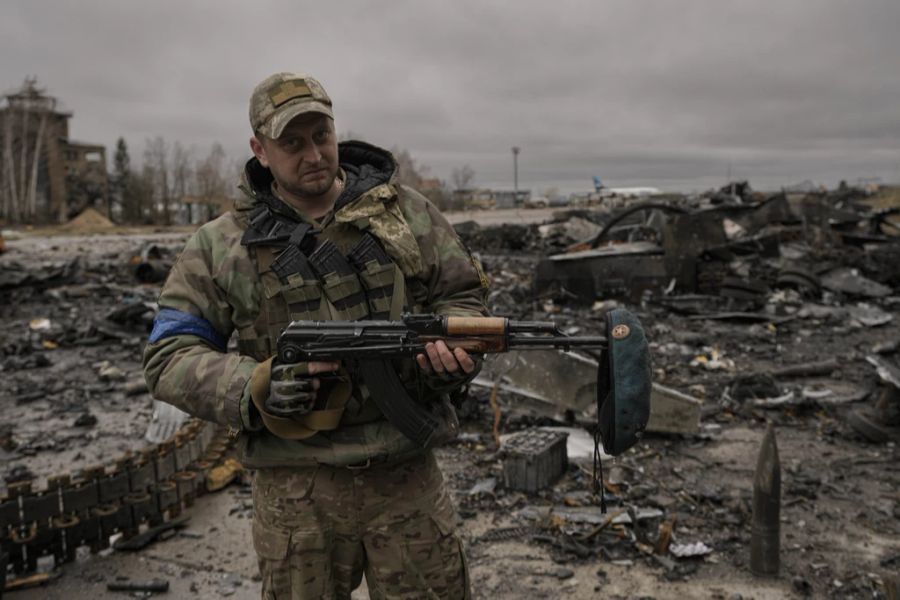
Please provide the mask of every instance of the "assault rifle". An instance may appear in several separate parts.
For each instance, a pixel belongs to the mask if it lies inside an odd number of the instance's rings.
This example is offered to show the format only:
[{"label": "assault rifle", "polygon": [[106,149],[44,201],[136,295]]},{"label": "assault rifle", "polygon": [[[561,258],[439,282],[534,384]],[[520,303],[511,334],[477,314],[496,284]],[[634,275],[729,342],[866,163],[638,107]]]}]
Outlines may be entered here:
[{"label": "assault rifle", "polygon": [[411,440],[424,447],[430,444],[440,425],[430,411],[411,397],[388,360],[401,357],[412,357],[425,352],[426,343],[443,340],[450,349],[461,348],[470,353],[497,353],[511,350],[586,349],[603,350],[608,348],[607,336],[570,336],[565,334],[552,322],[516,321],[501,317],[466,317],[406,314],[398,321],[293,321],[279,336],[277,344],[277,359],[283,363],[314,361],[342,361],[361,376],[372,397],[387,419]]}]

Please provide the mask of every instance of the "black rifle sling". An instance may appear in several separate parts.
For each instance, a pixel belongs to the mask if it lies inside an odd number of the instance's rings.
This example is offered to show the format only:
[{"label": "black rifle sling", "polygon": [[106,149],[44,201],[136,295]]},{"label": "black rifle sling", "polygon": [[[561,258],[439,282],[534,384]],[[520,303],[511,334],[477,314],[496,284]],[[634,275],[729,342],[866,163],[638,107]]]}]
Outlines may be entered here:
[{"label": "black rifle sling", "polygon": [[420,404],[411,397],[389,361],[378,359],[360,359],[358,363],[358,370],[370,393],[371,397],[388,421],[409,439],[422,447],[428,447],[434,435],[440,428],[440,422]]},{"label": "black rifle sling", "polygon": [[611,446],[612,437],[614,433],[614,401],[611,386],[610,357],[608,349],[603,349],[598,364],[596,396],[597,408],[597,422],[594,437],[592,484],[592,491],[595,496],[599,494],[602,515],[606,513],[606,507],[603,478],[602,460],[600,448],[602,443],[604,447]]},{"label": "black rifle sling", "polygon": [[322,284],[323,292],[334,306],[345,315],[346,320],[359,320],[369,316],[368,304],[362,284],[356,271],[334,242],[326,239],[321,241],[316,249],[308,257],[309,262],[318,275]]}]

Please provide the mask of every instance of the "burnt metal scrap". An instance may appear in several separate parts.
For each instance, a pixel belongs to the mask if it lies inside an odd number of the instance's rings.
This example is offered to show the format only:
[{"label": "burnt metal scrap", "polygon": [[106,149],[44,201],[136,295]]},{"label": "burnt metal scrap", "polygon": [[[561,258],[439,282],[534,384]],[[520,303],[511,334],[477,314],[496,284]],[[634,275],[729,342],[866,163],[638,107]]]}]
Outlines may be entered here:
[{"label": "burnt metal scrap", "polygon": [[[845,194],[809,194],[798,198],[782,193],[757,200],[715,204],[716,194],[693,207],[688,199],[637,204],[610,216],[603,227],[592,239],[570,245],[569,252],[552,254],[539,262],[534,284],[537,295],[556,292],[582,303],[591,303],[598,298],[618,298],[638,301],[646,291],[662,295],[703,293],[741,301],[759,299],[774,285],[794,286],[814,295],[823,287],[836,292],[880,298],[891,293],[885,282],[872,279],[897,280],[895,267],[892,273],[880,273],[876,265],[885,262],[883,257],[897,254],[899,232],[889,219],[895,210],[876,210],[847,200]],[[849,267],[833,250],[846,246],[866,273],[847,272]],[[790,251],[782,252],[783,246],[801,242],[812,247],[801,256],[794,257]],[[770,258],[779,261],[779,272],[762,263]],[[826,255],[831,261],[821,264],[816,255]]]},{"label": "burnt metal scrap", "polygon": [[[487,360],[480,376],[472,384],[482,388],[497,388],[517,396],[517,410],[528,410],[537,414],[589,424],[596,421],[597,359],[572,352],[559,351],[537,355],[521,352],[513,352],[492,356]],[[699,433],[701,403],[698,399],[655,382],[652,386],[650,416],[647,425],[647,432],[693,435]]]},{"label": "burnt metal scrap", "polygon": [[[543,226],[507,225],[502,236],[492,236],[496,229],[471,226],[460,234],[480,256],[494,285],[489,300],[492,311],[522,318],[552,319],[570,334],[589,334],[601,328],[605,312],[623,304],[639,313],[651,343],[655,383],[647,441],[624,456],[603,461],[609,514],[604,515],[584,487],[590,476],[589,453],[573,452],[576,427],[568,440],[569,467],[560,479],[538,491],[521,492],[504,477],[505,459],[490,440],[534,427],[587,425],[592,414],[591,365],[597,356],[542,356],[540,362],[510,355],[487,361],[471,392],[482,407],[482,422],[494,425],[494,434],[468,433],[462,444],[477,453],[480,470],[458,474],[462,516],[491,511],[497,527],[475,537],[475,563],[498,555],[498,548],[480,553],[477,547],[526,540],[543,548],[558,563],[651,566],[662,580],[704,578],[707,562],[735,572],[780,574],[755,584],[816,597],[879,597],[888,589],[890,550],[874,559],[862,550],[873,535],[892,548],[900,506],[896,501],[896,432],[900,431],[900,365],[896,340],[900,335],[900,221],[895,213],[858,190],[788,192],[768,195],[737,186],[700,198],[665,198],[681,211],[622,207],[561,212]],[[771,421],[781,432],[778,448],[762,430]],[[839,549],[821,539],[844,536]]]},{"label": "burnt metal scrap", "polygon": [[130,263],[134,265],[134,274],[137,281],[141,283],[159,283],[164,281],[173,263],[171,249],[157,244],[147,244],[141,249],[140,254],[132,257]]},{"label": "burnt metal scrap", "polygon": [[151,447],[137,455],[127,454],[109,464],[79,469],[73,473],[49,477],[45,487],[38,489],[30,479],[9,484],[6,495],[0,497],[0,546],[15,574],[20,575],[36,571],[41,557],[51,557],[56,565],[74,561],[79,547],[86,547],[93,553],[109,548],[111,536],[120,535],[117,547],[128,548],[139,544],[153,532],[179,524],[178,518],[182,511],[192,505],[196,497],[206,492],[206,477],[210,470],[223,459],[230,443],[225,431],[207,423],[192,420],[169,441]]},{"label": "burnt metal scrap", "polygon": [[567,434],[562,432],[537,430],[535,431],[523,431],[507,439],[503,446],[506,456],[504,460],[504,482],[509,489],[535,492],[552,484],[565,472],[568,466],[568,459],[566,451],[566,442]]},{"label": "burnt metal scrap", "polygon": [[[223,487],[223,477],[218,475],[232,442],[223,429],[195,420],[169,420],[167,428],[150,423],[151,401],[139,369],[141,348],[156,310],[156,289],[135,285],[130,257],[135,243],[126,238],[84,241],[71,237],[62,242],[50,239],[20,240],[1,258],[0,271],[0,368],[4,382],[0,396],[4,409],[0,427],[0,556],[8,590],[44,580],[37,571],[70,563],[82,552],[96,553],[109,547],[113,537],[119,549],[147,544],[158,531],[180,524],[179,517],[200,494]],[[144,439],[144,430],[155,435],[149,444]]]},{"label": "burnt metal scrap", "polygon": [[[549,224],[488,227],[471,222],[458,227],[465,242],[480,256],[491,282],[489,302],[492,312],[522,320],[552,320],[569,335],[602,334],[605,312],[623,305],[639,314],[652,346],[654,384],[648,434],[624,456],[603,458],[606,515],[590,490],[596,375],[597,356],[568,354],[502,355],[488,361],[460,408],[462,434],[456,443],[437,451],[471,543],[470,568],[484,597],[552,597],[596,593],[607,597],[624,576],[639,594],[676,580],[689,591],[720,587],[723,597],[765,588],[774,596],[885,598],[897,563],[897,443],[890,444],[899,421],[900,256],[896,214],[853,191],[765,195],[738,185],[698,198],[657,198],[682,210],[635,210],[609,225],[631,202],[559,212]],[[118,548],[137,547],[161,528],[177,527],[189,513],[190,489],[179,472],[194,472],[194,494],[220,489],[240,476],[241,465],[224,457],[202,477],[196,461],[214,457],[218,438],[197,457],[178,422],[184,415],[158,412],[138,376],[141,345],[156,308],[157,284],[141,284],[134,271],[141,258],[171,260],[180,241],[153,234],[141,238],[14,240],[0,259],[0,366],[5,416],[0,420],[0,473],[6,481],[0,541],[0,568],[10,553],[9,586],[50,582],[42,567],[101,545],[104,532],[120,537]],[[754,513],[754,468],[767,421],[780,430],[779,578],[750,579]],[[208,508],[245,519],[252,509],[246,488],[211,497]],[[211,528],[197,547],[209,545],[210,561],[223,559]],[[508,440],[517,436],[547,442],[515,450]],[[150,583],[150,573],[131,573],[135,585]],[[551,281],[536,293],[535,278]],[[64,566],[62,588],[73,569]],[[605,229],[596,249],[587,247]],[[122,552],[114,561],[135,560]],[[52,476],[68,470],[68,481]]]},{"label": "burnt metal scrap", "polygon": [[781,469],[773,426],[769,423],[761,445],[753,485],[753,500],[750,557],[750,568],[755,575],[776,576],[780,568],[780,516],[781,494]]}]

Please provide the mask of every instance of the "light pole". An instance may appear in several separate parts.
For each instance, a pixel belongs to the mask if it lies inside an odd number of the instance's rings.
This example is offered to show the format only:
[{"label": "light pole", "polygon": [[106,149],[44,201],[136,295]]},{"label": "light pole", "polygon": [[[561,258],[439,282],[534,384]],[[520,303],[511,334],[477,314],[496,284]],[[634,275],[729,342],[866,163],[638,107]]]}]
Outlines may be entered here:
[{"label": "light pole", "polygon": [[518,178],[517,159],[520,149],[518,146],[514,146],[510,149],[512,150],[514,167],[514,206],[518,208]]}]

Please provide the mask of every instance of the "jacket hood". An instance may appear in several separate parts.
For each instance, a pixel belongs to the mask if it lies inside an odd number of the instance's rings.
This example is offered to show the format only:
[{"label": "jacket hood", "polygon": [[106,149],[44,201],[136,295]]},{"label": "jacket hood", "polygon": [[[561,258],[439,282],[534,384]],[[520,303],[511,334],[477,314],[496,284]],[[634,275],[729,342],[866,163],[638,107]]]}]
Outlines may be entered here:
[{"label": "jacket hood", "polygon": [[[389,151],[361,141],[347,141],[339,143],[338,148],[339,164],[346,176],[344,188],[335,205],[335,211],[348,204],[368,191],[391,180],[397,168],[396,161]],[[247,195],[235,201],[235,209],[248,210],[261,201],[267,204],[276,212],[295,219],[292,210],[271,194],[271,185],[274,178],[270,170],[262,166],[257,158],[253,157],[246,163],[240,187]]]}]

